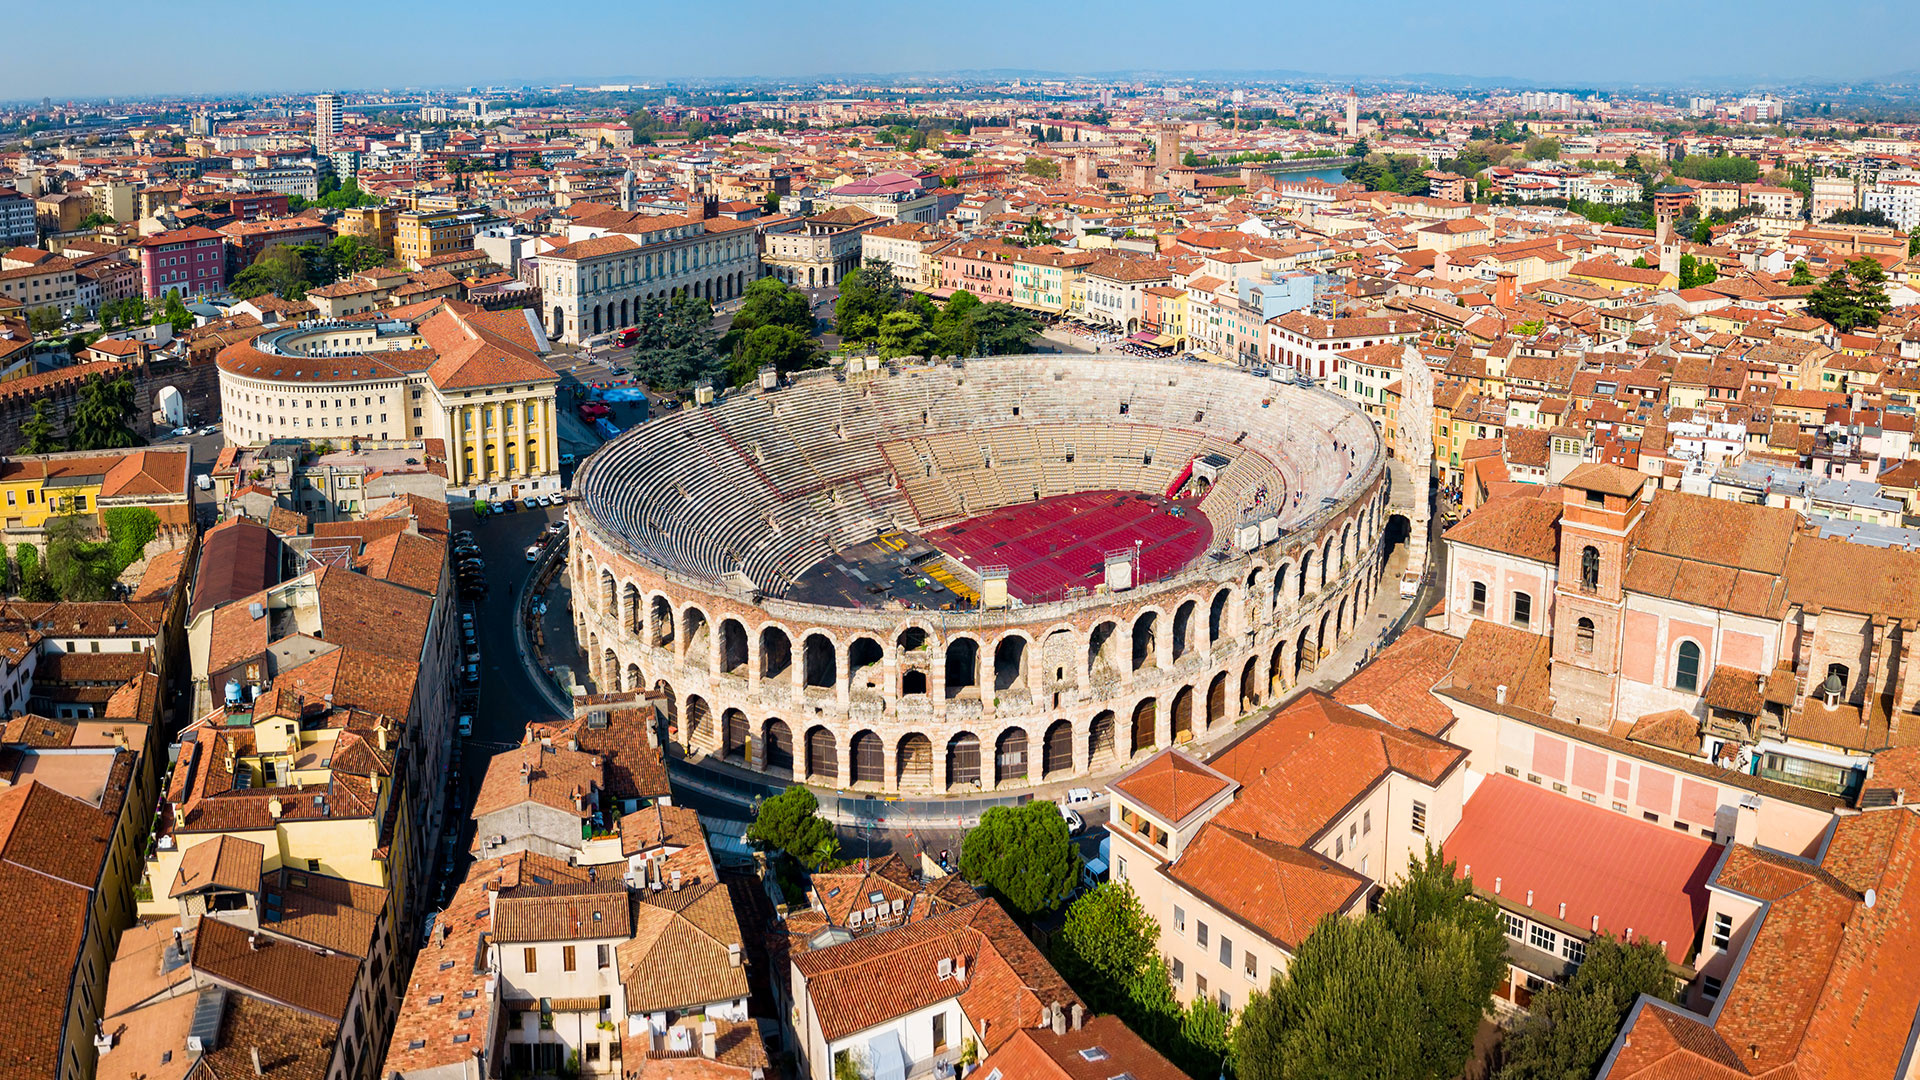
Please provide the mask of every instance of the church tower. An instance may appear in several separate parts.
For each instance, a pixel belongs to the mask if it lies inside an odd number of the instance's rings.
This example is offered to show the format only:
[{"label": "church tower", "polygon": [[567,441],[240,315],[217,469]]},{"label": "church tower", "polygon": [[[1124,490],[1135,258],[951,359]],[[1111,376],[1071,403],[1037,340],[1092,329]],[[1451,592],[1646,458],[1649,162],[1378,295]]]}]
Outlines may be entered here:
[{"label": "church tower", "polygon": [[1633,533],[1647,506],[1641,498],[1645,477],[1635,471],[1611,464],[1588,463],[1571,470],[1562,482],[1558,577],[1554,608],[1550,685],[1558,718],[1605,729],[1614,718],[1624,619],[1624,568]]}]

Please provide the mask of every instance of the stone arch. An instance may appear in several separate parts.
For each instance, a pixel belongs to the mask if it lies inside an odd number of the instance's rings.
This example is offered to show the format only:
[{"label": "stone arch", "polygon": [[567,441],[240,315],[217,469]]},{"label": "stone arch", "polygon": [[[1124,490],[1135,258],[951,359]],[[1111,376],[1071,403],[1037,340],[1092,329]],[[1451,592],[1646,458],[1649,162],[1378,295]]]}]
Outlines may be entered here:
[{"label": "stone arch", "polygon": [[1324,658],[1330,650],[1331,643],[1328,636],[1328,629],[1333,613],[1329,610],[1323,609],[1317,625],[1318,627],[1315,639],[1316,663]]},{"label": "stone arch", "polygon": [[803,674],[805,686],[832,689],[838,683],[837,650],[831,638],[822,632],[814,631],[806,635],[803,644]]},{"label": "stone arch", "polygon": [[653,694],[663,699],[662,706],[666,716],[669,741],[680,741],[684,746],[685,740],[680,737],[680,715],[677,698],[672,684],[661,678],[654,683]]},{"label": "stone arch", "polygon": [[640,591],[632,582],[622,585],[622,615],[621,622],[624,630],[638,640],[643,632],[644,610]]},{"label": "stone arch", "polygon": [[599,680],[604,692],[617,692],[621,689],[619,680],[621,672],[618,658],[612,647],[604,648],[600,669]]},{"label": "stone arch", "polygon": [[1243,668],[1240,679],[1241,711],[1246,711],[1261,704],[1262,696],[1259,685],[1259,655],[1249,656]]},{"label": "stone arch", "polygon": [[1222,637],[1230,631],[1229,605],[1232,597],[1232,588],[1223,586],[1214,596],[1210,604],[1208,624],[1208,645],[1217,645]]},{"label": "stone arch", "polygon": [[1117,622],[1105,621],[1094,626],[1088,637],[1087,671],[1090,678],[1102,669],[1116,677],[1121,669],[1114,652],[1116,648],[1115,639],[1118,635]]},{"label": "stone arch", "polygon": [[994,761],[994,782],[996,787],[1007,784],[1024,782],[1029,776],[1028,750],[1028,735],[1023,727],[1009,727],[996,738]]},{"label": "stone arch", "polygon": [[980,743],[977,736],[969,731],[961,731],[950,737],[947,746],[947,785],[949,790],[964,785],[981,786],[981,775]]},{"label": "stone arch", "polygon": [[1129,754],[1134,754],[1153,749],[1156,743],[1157,699],[1148,696],[1136,704],[1131,716]]},{"label": "stone arch", "polygon": [[1329,577],[1330,565],[1333,559],[1335,538],[1329,535],[1324,542],[1320,554],[1319,586],[1325,588]]},{"label": "stone arch", "polygon": [[1282,563],[1273,577],[1271,591],[1271,617],[1277,622],[1285,599],[1284,592],[1292,567],[1287,563]]},{"label": "stone arch", "polygon": [[1298,585],[1295,595],[1297,599],[1303,599],[1306,595],[1309,579],[1314,558],[1314,551],[1310,546],[1302,555],[1298,570]]},{"label": "stone arch", "polygon": [[[1193,647],[1193,620],[1197,610],[1197,600],[1187,599],[1176,607],[1171,626],[1171,655],[1176,662],[1191,651]],[[1136,653],[1136,670],[1138,667],[1138,654]]]},{"label": "stone arch", "polygon": [[708,618],[704,610],[696,605],[688,604],[680,614],[681,635],[685,642],[684,653],[688,665],[704,669],[709,667],[711,660],[708,654],[711,630]]},{"label": "stone arch", "polygon": [[747,761],[750,755],[751,736],[747,716],[738,708],[729,708],[723,712],[721,721],[722,755],[726,760]]},{"label": "stone arch", "polygon": [[1311,643],[1312,627],[1308,625],[1301,628],[1295,646],[1293,678],[1296,686],[1303,671],[1311,671],[1316,661]]},{"label": "stone arch", "polygon": [[770,680],[780,678],[790,673],[793,661],[792,639],[783,627],[770,624],[760,630],[760,673],[762,679]]},{"label": "stone arch", "polygon": [[1131,669],[1136,671],[1157,666],[1157,640],[1159,611],[1150,609],[1140,613],[1134,620],[1132,631]]},{"label": "stone arch", "polygon": [[626,679],[623,685],[626,690],[639,690],[647,684],[643,673],[637,664],[631,663],[627,665]]},{"label": "stone arch", "polygon": [[617,584],[614,574],[603,568],[600,572],[599,587],[595,609],[597,613],[614,616],[617,612],[616,600]]},{"label": "stone arch", "polygon": [[1249,573],[1245,583],[1245,624],[1250,628],[1256,627],[1264,622],[1264,613],[1261,606],[1265,599],[1262,585],[1265,579],[1266,566],[1256,564]]},{"label": "stone arch", "polygon": [[934,784],[932,743],[926,734],[914,731],[902,737],[897,745],[896,756],[896,773],[899,790],[932,791]]},{"label": "stone arch", "polygon": [[1017,691],[1026,688],[1026,671],[1029,641],[1026,635],[1020,632],[1010,632],[1003,635],[996,644],[994,652],[994,691]]},{"label": "stone arch", "polygon": [[744,677],[748,674],[749,656],[749,638],[744,624],[736,618],[729,617],[722,620],[720,627],[720,673]]},{"label": "stone arch", "polygon": [[684,742],[688,745],[710,745],[713,740],[713,734],[710,730],[710,709],[705,699],[698,695],[688,695],[685,704]]},{"label": "stone arch", "polygon": [[1112,764],[1115,756],[1115,730],[1116,714],[1111,710],[1104,710],[1095,715],[1089,726],[1088,743],[1088,767],[1094,769]]},{"label": "stone arch", "polygon": [[831,730],[821,724],[808,729],[805,746],[805,778],[810,782],[824,781],[828,786],[839,787],[839,766],[836,741]]},{"label": "stone arch", "polygon": [[676,620],[672,605],[669,599],[661,595],[655,595],[650,602],[649,629],[650,645],[659,648],[667,648],[672,646],[676,635]]},{"label": "stone arch", "polygon": [[1228,675],[1227,671],[1221,671],[1214,676],[1209,685],[1205,703],[1204,730],[1212,731],[1216,725],[1227,718],[1228,710],[1227,699]]},{"label": "stone arch", "polygon": [[1352,522],[1350,521],[1342,525],[1340,536],[1340,545],[1341,563],[1343,567],[1349,564],[1356,554],[1356,550],[1352,542],[1353,537]]},{"label": "stone arch", "polygon": [[1190,684],[1179,688],[1172,699],[1171,710],[1171,724],[1173,741],[1177,744],[1191,741],[1195,734],[1194,727],[1194,689]]},{"label": "stone arch", "polygon": [[1337,604],[1334,625],[1334,640],[1338,642],[1345,639],[1347,629],[1347,615],[1348,599],[1343,596]]},{"label": "stone arch", "polygon": [[1073,772],[1073,731],[1071,722],[1065,719],[1057,719],[1048,728],[1042,741],[1042,778],[1048,779]]},{"label": "stone arch", "polygon": [[878,734],[870,730],[861,730],[854,735],[850,744],[851,753],[849,778],[851,784],[883,784],[885,779],[885,750],[883,742]]},{"label": "stone arch", "polygon": [[762,724],[762,741],[765,769],[792,773],[795,760],[793,738],[790,730],[784,721],[776,717],[770,717]]},{"label": "stone arch", "polygon": [[847,647],[847,668],[851,684],[856,686],[870,684],[877,688],[880,677],[880,666],[884,659],[884,650],[880,643],[871,636],[862,635],[854,638]]},{"label": "stone arch", "polygon": [[979,641],[967,636],[956,636],[948,639],[944,655],[945,691],[948,698],[957,697],[964,690],[978,686]]}]

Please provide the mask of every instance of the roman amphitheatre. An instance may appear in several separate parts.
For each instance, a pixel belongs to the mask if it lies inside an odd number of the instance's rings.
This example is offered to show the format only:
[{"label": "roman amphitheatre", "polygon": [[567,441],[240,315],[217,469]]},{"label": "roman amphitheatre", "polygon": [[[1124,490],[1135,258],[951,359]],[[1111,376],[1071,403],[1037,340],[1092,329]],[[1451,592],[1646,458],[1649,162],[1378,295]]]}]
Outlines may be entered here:
[{"label": "roman amphitheatre", "polygon": [[959,361],[856,361],[669,414],[612,440],[584,462],[574,482],[569,557],[576,632],[596,690],[657,690],[676,744],[770,774],[829,788],[936,794],[1012,789],[1115,770],[1160,748],[1210,735],[1284,694],[1355,628],[1380,579],[1387,515],[1383,446],[1370,419],[1332,394],[1215,365],[1100,356],[1036,355]]}]

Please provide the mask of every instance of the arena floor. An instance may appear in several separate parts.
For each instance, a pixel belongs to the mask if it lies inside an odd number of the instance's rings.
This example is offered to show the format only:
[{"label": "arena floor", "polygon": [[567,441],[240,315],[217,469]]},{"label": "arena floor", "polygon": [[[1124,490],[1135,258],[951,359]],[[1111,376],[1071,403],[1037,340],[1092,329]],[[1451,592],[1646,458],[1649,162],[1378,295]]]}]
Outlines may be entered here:
[{"label": "arena floor", "polygon": [[1079,493],[1010,506],[926,534],[927,542],[972,567],[1003,565],[1009,568],[1009,594],[1025,604],[1060,599],[1073,586],[1092,587],[1104,580],[1104,555],[1140,544],[1142,582],[1156,581],[1182,568],[1207,549],[1214,533],[1196,498],[1172,500],[1141,493],[1108,491]]},{"label": "arena floor", "polygon": [[1132,492],[1107,491],[1080,493],[1006,507],[926,534],[892,533],[844,550],[801,575],[788,595],[798,602],[877,609],[893,599],[917,608],[967,608],[978,602],[973,590],[942,566],[941,553],[972,567],[1007,566],[1010,596],[1026,604],[1057,600],[1076,586],[1091,588],[1104,580],[1104,557],[1108,551],[1131,550],[1138,541],[1144,581],[1156,581],[1183,568],[1207,549],[1214,531],[1194,498],[1174,500]]}]

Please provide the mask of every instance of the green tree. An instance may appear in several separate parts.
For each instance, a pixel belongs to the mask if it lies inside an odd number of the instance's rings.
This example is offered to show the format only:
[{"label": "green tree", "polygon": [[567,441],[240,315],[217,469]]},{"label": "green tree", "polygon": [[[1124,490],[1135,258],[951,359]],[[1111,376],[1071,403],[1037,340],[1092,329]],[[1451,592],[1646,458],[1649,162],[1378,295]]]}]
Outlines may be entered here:
[{"label": "green tree", "polygon": [[1505,977],[1505,941],[1496,909],[1473,898],[1470,880],[1455,877],[1455,866],[1430,848],[1424,857],[1411,860],[1405,879],[1382,894],[1377,912],[1359,919],[1329,914],[1305,939],[1287,971],[1250,999],[1233,1033],[1234,1056],[1240,1080],[1288,1080],[1327,1077],[1382,1077],[1391,1080],[1448,1080],[1459,1075],[1471,1054],[1478,1025],[1491,1008],[1493,988]]},{"label": "green tree", "polygon": [[932,320],[930,327],[938,342],[937,349],[944,355],[972,356],[977,345],[977,334],[974,327],[973,314],[982,306],[977,297],[962,288],[953,294]]},{"label": "green tree", "polygon": [[1031,216],[1023,226],[1021,237],[1021,242],[1028,247],[1038,246],[1049,243],[1052,238],[1052,230],[1039,216]]},{"label": "green tree", "polygon": [[843,339],[858,342],[870,341],[878,337],[881,319],[901,306],[905,296],[893,278],[891,265],[884,260],[869,259],[842,279],[835,305],[836,329]]},{"label": "green tree", "polygon": [[1815,280],[1807,263],[1803,260],[1796,260],[1793,266],[1792,274],[1787,283],[1791,286],[1802,286],[1815,284]]},{"label": "green tree", "polygon": [[95,542],[90,519],[80,513],[54,515],[46,523],[45,579],[60,599],[70,602],[89,602],[110,599],[119,570],[113,564],[111,545]]},{"label": "green tree", "polygon": [[244,299],[272,293],[289,300],[302,299],[311,281],[308,262],[294,246],[274,243],[261,252],[249,266],[238,274],[230,284],[230,291],[237,297]]},{"label": "green tree", "polygon": [[82,385],[79,402],[72,415],[69,439],[71,450],[119,449],[141,445],[143,441],[128,425],[135,408],[135,389],[130,379],[123,375],[112,379],[98,375]]},{"label": "green tree", "polygon": [[1058,160],[1036,156],[1026,157],[1023,167],[1023,172],[1028,175],[1046,179],[1058,179],[1060,175],[1060,166]]},{"label": "green tree", "polygon": [[1665,953],[1658,945],[1643,938],[1629,945],[1605,934],[1587,943],[1584,961],[1564,985],[1548,986],[1533,996],[1528,1017],[1501,1042],[1496,1080],[1571,1080],[1595,1075],[1628,1013],[1641,994],[1666,1001],[1675,1001],[1679,984],[1670,971]]},{"label": "green tree", "polygon": [[79,223],[77,227],[81,230],[90,230],[113,224],[115,220],[109,215],[94,211],[86,215]]},{"label": "green tree", "polygon": [[176,335],[183,334],[195,325],[196,319],[185,307],[178,293],[170,291],[166,294],[161,306],[161,312],[152,320],[156,325],[161,322],[168,322]]},{"label": "green tree", "polygon": [[1752,159],[1735,156],[1720,156],[1689,154],[1682,158],[1674,167],[1674,173],[1678,176],[1711,182],[1753,183],[1759,179],[1760,171],[1758,163]]},{"label": "green tree", "polygon": [[1549,137],[1536,137],[1526,141],[1523,153],[1528,160],[1556,160],[1560,157],[1561,148],[1559,140]]},{"label": "green tree", "polygon": [[763,325],[755,328],[740,338],[729,367],[730,384],[741,387],[752,382],[762,367],[772,365],[783,375],[815,365],[822,353],[816,343],[804,333],[786,325]]},{"label": "green tree", "polygon": [[899,310],[888,313],[881,318],[876,341],[880,357],[889,359],[906,356],[921,356],[931,352],[938,346],[937,338],[927,329],[920,315],[908,310]]},{"label": "green tree", "polygon": [[1000,805],[989,808],[964,838],[961,854],[961,873],[968,881],[987,886],[1023,915],[1029,916],[1058,907],[1080,876],[1082,860],[1056,804],[1037,799],[1016,807]]},{"label": "green tree", "polygon": [[1068,909],[1061,929],[1050,944],[1051,959],[1064,978],[1085,994],[1096,1012],[1119,1012],[1129,983],[1154,957],[1159,928],[1126,881],[1106,881],[1079,897]]},{"label": "green tree", "polygon": [[1636,257],[1631,265],[1636,268],[1643,269],[1651,269],[1652,267],[1644,255]]},{"label": "green tree", "polygon": [[1709,222],[1703,220],[1697,223],[1692,233],[1692,238],[1695,243],[1702,244],[1711,244],[1713,239],[1711,226]]},{"label": "green tree", "polygon": [[1836,269],[1808,294],[1807,309],[1810,314],[1827,321],[1843,333],[1861,326],[1875,326],[1891,308],[1886,292],[1884,271],[1875,259],[1863,256]]},{"label": "green tree", "polygon": [[972,311],[971,322],[978,354],[986,356],[1017,354],[1030,351],[1031,342],[1039,331],[1039,323],[1030,313],[1003,302],[989,302],[981,305]]},{"label": "green tree", "polygon": [[326,248],[336,276],[347,276],[375,268],[385,263],[391,255],[390,251],[381,247],[367,237],[349,234],[336,237]]},{"label": "green tree", "polygon": [[33,602],[52,602],[60,598],[46,578],[38,550],[33,544],[21,543],[16,546],[15,562],[18,570],[17,581],[18,594],[24,599]]},{"label": "green tree", "polygon": [[17,452],[23,454],[41,454],[54,452],[61,449],[57,428],[51,413],[51,405],[45,397],[34,401],[31,416],[20,423],[19,430],[24,439]]},{"label": "green tree", "polygon": [[744,291],[742,303],[731,324],[731,332],[743,335],[761,327],[776,326],[789,327],[804,334],[812,332],[814,320],[808,297],[775,277],[765,277],[755,281]]},{"label": "green tree", "polygon": [[1718,276],[1718,265],[1710,260],[1697,260],[1692,254],[1682,254],[1680,261],[1680,268],[1678,289],[1689,289],[1715,281]]},{"label": "green tree", "polygon": [[656,390],[683,389],[703,379],[723,380],[729,375],[719,353],[717,340],[713,332],[711,305],[704,299],[682,293],[670,299],[658,298],[640,301],[635,316],[635,327],[639,332],[630,368],[635,377]]},{"label": "green tree", "polygon": [[1252,994],[1233,1032],[1234,1058],[1238,1080],[1399,1080],[1424,1076],[1419,1034],[1423,1026],[1416,980],[1403,947],[1381,919],[1327,915],[1304,940],[1284,974],[1274,975],[1267,992]]},{"label": "green tree", "polygon": [[761,803],[746,836],[748,841],[763,849],[783,852],[811,870],[819,870],[833,865],[838,860],[838,838],[832,825],[819,815],[817,797],[806,786],[794,785]]}]

